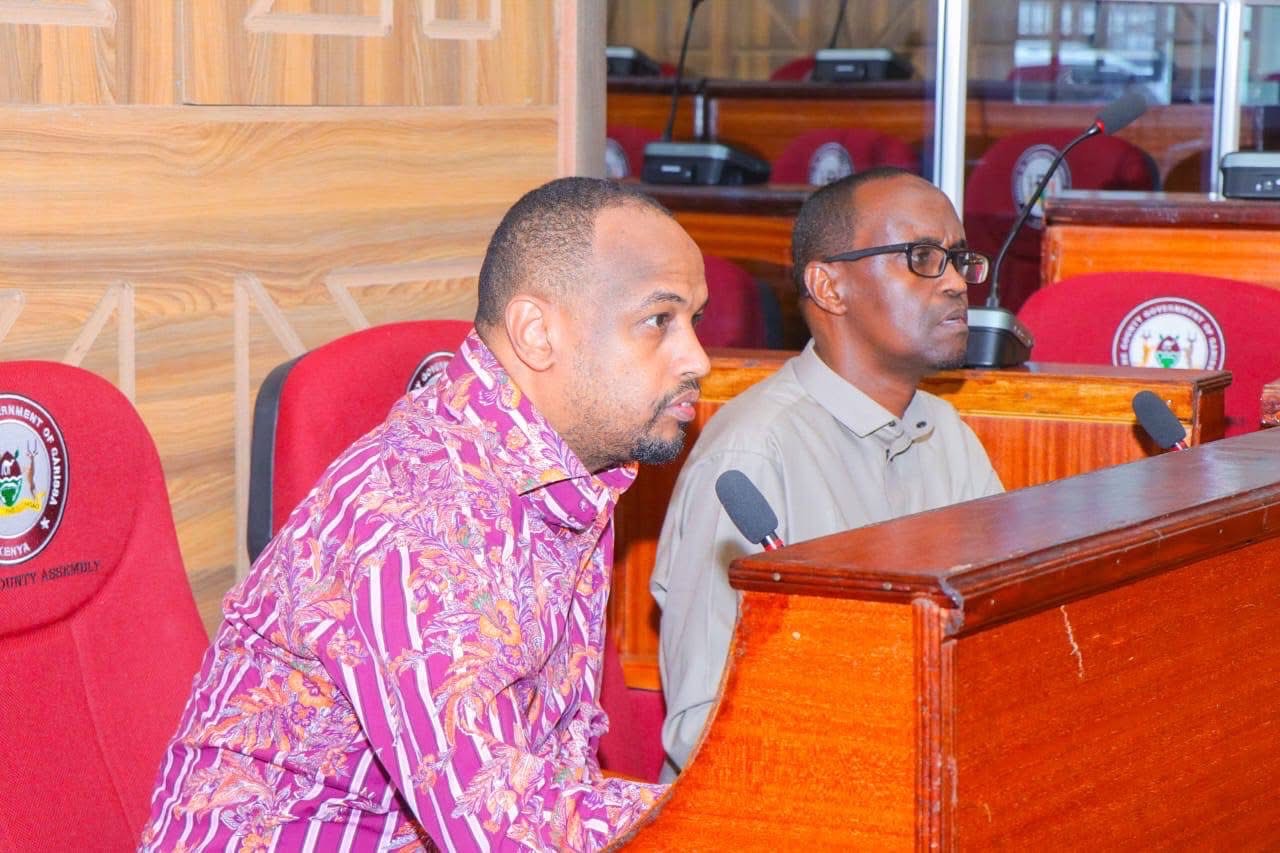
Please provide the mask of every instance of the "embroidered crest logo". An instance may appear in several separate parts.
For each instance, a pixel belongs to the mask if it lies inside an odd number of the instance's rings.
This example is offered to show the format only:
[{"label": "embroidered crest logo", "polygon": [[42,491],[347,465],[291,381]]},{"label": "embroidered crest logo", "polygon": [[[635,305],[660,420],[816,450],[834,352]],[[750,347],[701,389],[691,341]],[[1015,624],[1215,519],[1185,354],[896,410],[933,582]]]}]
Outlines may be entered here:
[{"label": "embroidered crest logo", "polygon": [[438,380],[455,354],[449,351],[437,351],[428,355],[419,363],[412,376],[407,391],[412,393],[428,387]]},{"label": "embroidered crest logo", "polygon": [[57,531],[64,510],[68,477],[66,445],[58,426],[43,408],[32,400],[16,394],[0,393],[0,565],[16,565],[31,559],[47,545]]},{"label": "embroidered crest logo", "polygon": [[1113,364],[1124,366],[1220,370],[1225,365],[1225,340],[1219,323],[1204,307],[1190,300],[1172,297],[1161,297],[1144,302],[1129,312],[1117,329],[1113,342]]},{"label": "embroidered crest logo", "polygon": [[[1016,161],[1012,173],[1012,194],[1016,210],[1020,210],[1022,206],[1031,195],[1059,152],[1053,146],[1046,144],[1038,144],[1025,149]],[[1046,195],[1070,188],[1072,179],[1065,159],[1048,183],[1043,194],[1036,202],[1029,215],[1027,224],[1035,228],[1043,228],[1043,199]]]},{"label": "embroidered crest logo", "polygon": [[811,185],[824,186],[854,173],[854,165],[850,155],[843,145],[834,141],[823,144],[814,152],[809,161],[808,180]]}]

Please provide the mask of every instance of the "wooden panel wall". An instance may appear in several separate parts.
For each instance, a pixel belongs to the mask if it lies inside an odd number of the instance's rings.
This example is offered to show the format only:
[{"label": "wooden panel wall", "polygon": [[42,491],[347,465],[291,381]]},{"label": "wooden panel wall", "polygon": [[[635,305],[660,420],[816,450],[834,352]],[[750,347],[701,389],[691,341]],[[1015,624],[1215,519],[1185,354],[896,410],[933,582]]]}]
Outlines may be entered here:
[{"label": "wooden panel wall", "polygon": [[[242,512],[246,497],[248,418],[256,388],[273,365],[362,325],[408,318],[472,317],[479,260],[497,219],[521,193],[559,173],[598,173],[599,140],[583,142],[572,123],[581,101],[603,103],[603,57],[582,47],[603,40],[603,9],[586,0],[506,0],[500,3],[411,0],[240,0],[122,0],[21,4],[0,0],[0,289],[0,357],[68,360],[108,376],[133,397],[161,452],[185,561],[207,624],[215,625],[219,599],[245,564]],[[393,11],[387,33],[358,32],[353,16]],[[311,16],[342,16],[340,32]]]}]

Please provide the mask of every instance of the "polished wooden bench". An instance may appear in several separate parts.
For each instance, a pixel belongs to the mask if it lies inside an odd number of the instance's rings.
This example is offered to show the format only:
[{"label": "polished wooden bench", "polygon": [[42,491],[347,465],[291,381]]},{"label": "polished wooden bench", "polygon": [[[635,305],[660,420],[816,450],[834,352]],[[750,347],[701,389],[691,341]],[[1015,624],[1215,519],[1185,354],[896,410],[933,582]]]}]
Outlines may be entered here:
[{"label": "polished wooden bench", "polygon": [[[1157,451],[1137,426],[1130,403],[1137,390],[1151,389],[1168,401],[1195,444],[1223,436],[1223,393],[1230,380],[1228,373],[1042,364],[1030,364],[1018,369],[945,371],[927,380],[923,387],[953,403],[983,443],[1006,488],[1015,489],[1145,457]],[[636,482],[621,499],[616,516],[615,566],[608,624],[619,647],[628,686],[659,689],[657,662],[659,615],[648,586],[663,517],[683,458],[662,467],[643,466]],[[695,442],[702,425],[725,402],[778,369],[793,353],[773,351],[713,350],[712,372],[704,381],[688,444]]]},{"label": "polished wooden bench", "polygon": [[1046,223],[1041,256],[1043,286],[1080,274],[1131,270],[1185,272],[1235,279],[1280,288],[1280,266],[1276,262],[1276,247],[1280,240],[1280,201],[1233,199],[1198,193],[1169,193],[1101,192],[1072,190],[1049,196],[1045,201]]},{"label": "polished wooden bench", "polygon": [[636,850],[985,850],[1000,845],[1028,849],[1142,849],[1157,844],[1177,849],[1268,849],[1280,846],[1274,791],[1280,783],[1280,745],[1275,722],[1280,686],[1280,429],[1263,431],[819,539],[734,562],[729,579],[744,595],[725,680],[707,732],[682,775],[627,842]]}]

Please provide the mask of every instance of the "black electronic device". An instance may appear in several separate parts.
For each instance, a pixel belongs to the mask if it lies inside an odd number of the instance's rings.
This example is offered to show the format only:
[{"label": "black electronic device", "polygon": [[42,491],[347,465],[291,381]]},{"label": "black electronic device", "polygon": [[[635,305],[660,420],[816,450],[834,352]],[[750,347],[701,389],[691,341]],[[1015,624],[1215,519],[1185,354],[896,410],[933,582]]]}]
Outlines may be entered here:
[{"label": "black electronic device", "polygon": [[843,48],[829,48],[816,51],[812,80],[826,82],[852,82],[908,79],[913,76],[914,70],[909,61],[889,49],[877,48],[849,49]]},{"label": "black electronic device", "polygon": [[1280,151],[1238,151],[1225,154],[1220,162],[1223,177],[1222,195],[1234,198],[1267,199],[1280,200]]},{"label": "black electronic device", "polygon": [[691,0],[673,86],[671,104],[668,119],[660,141],[648,143],[645,147],[641,177],[645,183],[731,185],[761,183],[768,180],[770,169],[768,162],[723,143],[702,141],[672,142],[672,135],[684,73],[690,34],[695,12],[703,0]]},{"label": "black electronic device", "polygon": [[969,333],[965,364],[971,367],[1006,367],[1019,365],[1029,358],[1034,342],[1029,330],[1009,311],[999,305],[999,276],[1002,263],[1015,237],[1024,225],[1033,207],[1044,191],[1050,179],[1069,151],[1084,140],[1102,133],[1111,134],[1129,125],[1146,111],[1147,101],[1141,93],[1134,90],[1101,109],[1092,124],[1058,153],[1019,212],[992,265],[991,286],[985,305],[968,308]]},{"label": "black electronic device", "polygon": [[659,141],[646,144],[641,180],[648,183],[719,185],[737,185],[763,182],[768,178],[770,167],[767,162],[732,147],[717,143],[693,142],[665,142]]},{"label": "black electronic device", "polygon": [[661,65],[641,51],[631,46],[619,45],[606,46],[607,76],[653,77],[661,75]]}]

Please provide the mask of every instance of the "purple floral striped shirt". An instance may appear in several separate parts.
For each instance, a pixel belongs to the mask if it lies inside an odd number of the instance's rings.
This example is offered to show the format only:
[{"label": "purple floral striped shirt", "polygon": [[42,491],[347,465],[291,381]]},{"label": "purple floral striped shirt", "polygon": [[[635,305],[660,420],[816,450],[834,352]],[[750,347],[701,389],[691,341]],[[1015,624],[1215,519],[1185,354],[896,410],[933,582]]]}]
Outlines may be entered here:
[{"label": "purple floral striped shirt", "polygon": [[437,384],[396,404],[386,421],[352,446],[327,472],[224,603],[225,614],[162,767],[142,850],[380,850],[597,849],[630,827],[663,790],[661,786],[602,778],[594,752],[607,720],[597,701],[612,553],[614,505],[636,475],[632,465],[592,475],[532,406],[473,330]]}]

